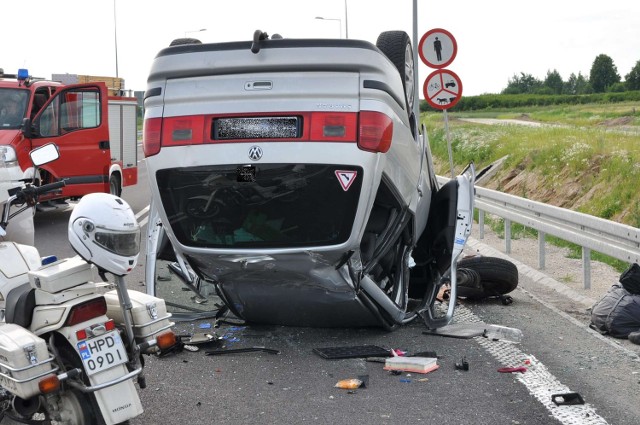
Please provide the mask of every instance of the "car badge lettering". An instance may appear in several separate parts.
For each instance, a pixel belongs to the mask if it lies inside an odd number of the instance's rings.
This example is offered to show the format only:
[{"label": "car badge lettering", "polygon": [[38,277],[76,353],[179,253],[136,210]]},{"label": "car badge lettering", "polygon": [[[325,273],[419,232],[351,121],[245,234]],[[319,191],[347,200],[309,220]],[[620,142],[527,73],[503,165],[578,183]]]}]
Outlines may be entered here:
[{"label": "car badge lettering", "polygon": [[251,160],[256,161],[260,160],[262,158],[263,154],[263,153],[262,149],[258,146],[252,146],[249,150],[248,155]]}]

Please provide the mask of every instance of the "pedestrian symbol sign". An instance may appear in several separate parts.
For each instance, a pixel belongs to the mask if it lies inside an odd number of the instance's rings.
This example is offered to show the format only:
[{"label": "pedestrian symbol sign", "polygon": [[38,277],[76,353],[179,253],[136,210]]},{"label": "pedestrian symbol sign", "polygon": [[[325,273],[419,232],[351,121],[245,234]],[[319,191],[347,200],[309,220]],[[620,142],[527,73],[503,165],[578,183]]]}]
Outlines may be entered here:
[{"label": "pedestrian symbol sign", "polygon": [[453,107],[460,99],[462,95],[462,84],[460,79],[457,74],[449,70],[440,69],[431,73],[426,79],[423,88],[423,94],[427,102],[434,108],[443,110]]},{"label": "pedestrian symbol sign", "polygon": [[450,64],[454,59],[457,53],[457,44],[455,39],[451,33],[443,29],[437,28],[430,30],[424,34],[419,43],[418,48],[418,52],[421,59],[426,65],[432,68],[439,69],[444,68]]}]

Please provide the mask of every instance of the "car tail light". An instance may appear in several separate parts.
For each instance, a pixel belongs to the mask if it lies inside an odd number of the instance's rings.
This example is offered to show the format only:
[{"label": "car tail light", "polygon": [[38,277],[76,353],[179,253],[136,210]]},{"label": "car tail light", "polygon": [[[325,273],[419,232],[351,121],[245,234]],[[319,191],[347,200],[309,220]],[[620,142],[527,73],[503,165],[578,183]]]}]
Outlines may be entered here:
[{"label": "car tail light", "polygon": [[355,142],[357,135],[357,113],[336,113],[314,112],[310,118],[310,140],[315,141],[350,142]]},{"label": "car tail light", "polygon": [[165,118],[162,125],[162,147],[172,146],[203,144],[203,138],[205,117],[201,114],[196,116],[181,116]]},{"label": "car tail light", "polygon": [[390,149],[393,133],[393,123],[391,118],[382,113],[371,111],[362,111],[360,114],[360,119],[358,145],[360,149],[368,151],[385,153]]},{"label": "car tail light", "polygon": [[145,157],[149,157],[158,154],[161,148],[162,122],[162,118],[152,118],[148,119],[145,119],[143,126],[143,150]]},{"label": "car tail light", "polygon": [[106,314],[107,308],[104,297],[98,297],[72,307],[71,311],[66,319],[65,326],[72,326]]}]

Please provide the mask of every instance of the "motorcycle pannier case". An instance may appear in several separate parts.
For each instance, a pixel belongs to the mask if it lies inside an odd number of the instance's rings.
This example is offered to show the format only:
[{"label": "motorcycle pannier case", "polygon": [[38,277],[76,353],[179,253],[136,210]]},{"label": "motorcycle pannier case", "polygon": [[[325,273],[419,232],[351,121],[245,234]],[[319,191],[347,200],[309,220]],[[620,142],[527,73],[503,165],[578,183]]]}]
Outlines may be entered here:
[{"label": "motorcycle pannier case", "polygon": [[[138,291],[130,290],[128,291],[132,306],[133,325],[135,337],[138,344],[151,340],[158,334],[170,329],[174,324],[170,320],[171,314],[166,311],[165,300]],[[117,292],[114,290],[105,293],[105,297],[107,304],[107,316],[120,325],[124,324],[123,314],[120,306]]]},{"label": "motorcycle pannier case", "polygon": [[44,377],[57,371],[53,358],[48,351],[46,343],[42,338],[15,324],[2,324],[0,328],[0,385],[12,393],[22,398],[27,399],[39,393],[38,382]]}]

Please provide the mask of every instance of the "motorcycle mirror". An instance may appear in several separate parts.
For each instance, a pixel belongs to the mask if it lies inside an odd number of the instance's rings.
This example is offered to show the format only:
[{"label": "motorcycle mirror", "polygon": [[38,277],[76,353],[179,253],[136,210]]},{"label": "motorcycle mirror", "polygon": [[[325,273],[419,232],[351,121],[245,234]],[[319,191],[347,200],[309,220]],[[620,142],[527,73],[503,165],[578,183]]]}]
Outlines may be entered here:
[{"label": "motorcycle mirror", "polygon": [[31,151],[30,156],[33,163],[36,167],[46,164],[55,160],[59,158],[60,154],[57,146],[53,143],[48,143]]}]

